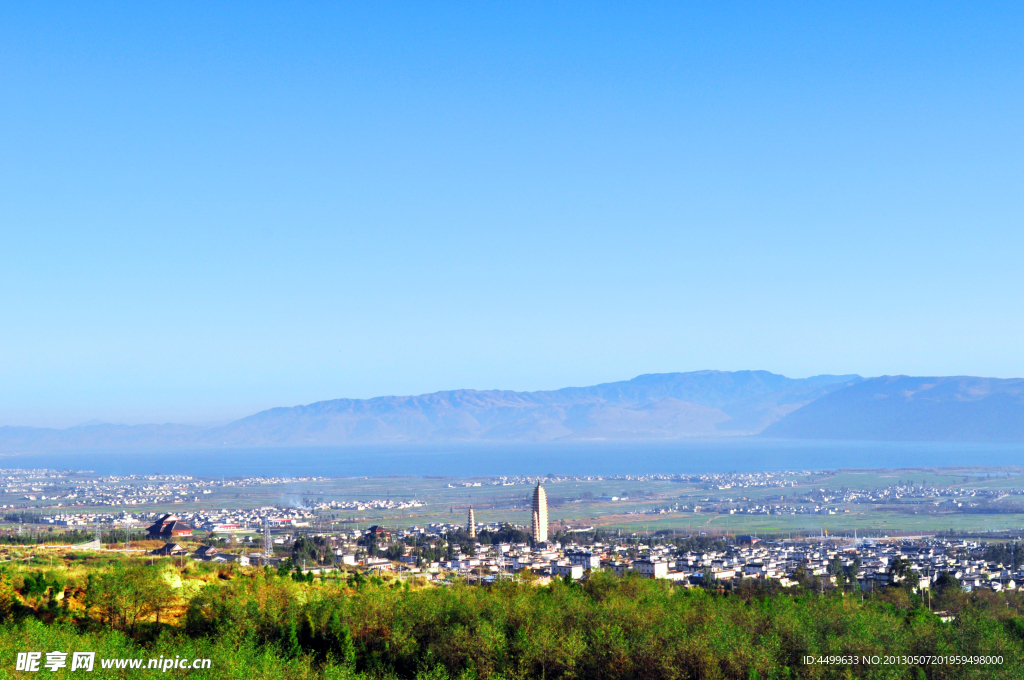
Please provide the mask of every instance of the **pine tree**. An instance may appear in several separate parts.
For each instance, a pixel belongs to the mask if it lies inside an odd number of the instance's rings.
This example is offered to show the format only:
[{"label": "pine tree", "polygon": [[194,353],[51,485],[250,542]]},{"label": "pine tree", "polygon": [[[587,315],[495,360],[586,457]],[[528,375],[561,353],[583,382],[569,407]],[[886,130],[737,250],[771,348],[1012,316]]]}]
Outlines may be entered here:
[{"label": "pine tree", "polygon": [[330,645],[330,652],[335,662],[354,670],[355,666],[355,649],[349,629],[343,624],[337,611],[331,613],[327,626],[327,635]]},{"label": "pine tree", "polygon": [[283,638],[283,652],[286,658],[297,658],[301,653],[301,647],[299,639],[298,627],[294,617],[290,617],[285,627]]}]

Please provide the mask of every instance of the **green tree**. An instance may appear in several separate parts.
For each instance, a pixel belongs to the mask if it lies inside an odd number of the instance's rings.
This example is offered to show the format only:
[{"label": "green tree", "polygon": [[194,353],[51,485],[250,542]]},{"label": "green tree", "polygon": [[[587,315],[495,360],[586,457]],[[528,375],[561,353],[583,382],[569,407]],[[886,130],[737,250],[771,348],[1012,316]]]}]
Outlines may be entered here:
[{"label": "green tree", "polygon": [[148,567],[143,565],[117,562],[107,572],[102,574],[92,582],[93,593],[91,601],[101,614],[101,620],[111,628],[122,630],[130,634],[134,633],[138,625],[164,608],[171,596],[171,590],[158,568]]},{"label": "green tree", "polygon": [[0,625],[9,621],[13,618],[16,605],[16,601],[14,595],[14,590],[5,574],[0,573]]}]

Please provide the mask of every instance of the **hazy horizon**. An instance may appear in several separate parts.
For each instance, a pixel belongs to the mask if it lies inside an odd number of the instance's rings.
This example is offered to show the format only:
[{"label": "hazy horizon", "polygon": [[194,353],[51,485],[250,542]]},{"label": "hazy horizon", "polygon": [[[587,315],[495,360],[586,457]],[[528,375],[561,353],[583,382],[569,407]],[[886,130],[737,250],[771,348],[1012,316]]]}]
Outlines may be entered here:
[{"label": "hazy horizon", "polygon": [[39,451],[326,446],[424,444],[594,442],[650,442],[759,436],[768,438],[827,441],[1024,442],[1024,379],[996,379],[965,376],[939,377],[823,375],[798,380],[764,371],[704,371],[689,373],[645,374],[630,380],[533,392],[458,390],[411,396],[385,396],[367,400],[337,399],[296,406],[280,406],[225,423],[196,425],[166,423],[125,426],[92,421],[84,426],[61,429],[0,426],[0,454]]},{"label": "hazy horizon", "polygon": [[[548,390],[507,390],[503,388],[485,388],[465,387],[448,390],[435,390],[419,394],[399,395],[376,395],[367,398],[353,397],[341,395],[322,400],[292,404],[273,404],[252,412],[241,412],[235,417],[213,420],[178,421],[160,420],[119,421],[94,418],[79,422],[44,425],[35,425],[26,423],[0,422],[0,427],[37,427],[55,429],[64,429],[97,425],[122,425],[126,426],[174,424],[210,428],[226,425],[244,418],[273,409],[294,408],[341,400],[363,401],[381,399],[402,399],[420,397],[451,392],[519,392],[527,394],[570,389],[584,389],[592,386],[584,385],[564,385]],[[663,375],[686,374],[686,372],[674,371],[663,374],[646,373],[619,381],[612,380],[602,381],[594,385],[610,384],[652,375]],[[997,380],[1012,379],[1018,376],[1003,378],[992,376],[908,376],[906,377],[980,378],[986,380]],[[789,379],[802,380],[816,377],[840,375],[828,373],[817,373],[806,376],[782,376]],[[729,373],[715,369],[703,369],[692,373]],[[897,376],[856,376],[861,378],[892,377]],[[772,372],[755,369],[751,372],[764,372],[780,375]]]},{"label": "hazy horizon", "polygon": [[[19,454],[0,454],[0,468],[36,468],[90,470],[98,474],[177,474],[207,477],[313,475],[351,477],[423,476],[486,477],[505,475],[547,475],[686,474],[800,470],[950,468],[978,465],[1018,469],[1024,445],[1020,443],[882,442],[820,442],[731,438],[662,442],[549,442],[540,444],[496,443],[365,445],[326,447],[184,449],[166,457],[166,451],[148,450],[79,451]],[[971,456],[985,459],[976,463]]]},{"label": "hazy horizon", "polygon": [[[375,399],[406,398],[436,394],[453,391],[471,391],[475,392],[508,391],[527,393],[553,391],[564,389],[585,388],[591,385],[562,385],[552,388],[515,390],[499,387],[484,388],[466,387],[433,390],[416,394],[379,394],[366,397],[354,397],[347,395],[337,395],[329,398],[292,404],[272,404],[255,411],[240,413],[235,417],[215,420],[177,421],[163,420],[145,421],[147,420],[127,421],[104,420],[99,418],[92,418],[79,422],[55,425],[33,425],[25,423],[0,423],[0,427],[6,426],[19,427],[39,427],[60,429],[101,424],[112,425],[180,424],[195,426],[211,426],[223,425],[270,409],[306,406],[327,401],[344,400],[349,399],[362,401]],[[619,379],[598,381],[595,385],[626,381],[647,375],[660,375],[653,373],[644,373]],[[820,372],[806,376],[784,376],[788,378],[801,379],[827,375],[841,375]],[[724,372],[717,369],[698,369],[692,373],[709,372]],[[664,374],[688,373],[681,371],[669,371]],[[740,369],[758,371],[763,369]]]}]

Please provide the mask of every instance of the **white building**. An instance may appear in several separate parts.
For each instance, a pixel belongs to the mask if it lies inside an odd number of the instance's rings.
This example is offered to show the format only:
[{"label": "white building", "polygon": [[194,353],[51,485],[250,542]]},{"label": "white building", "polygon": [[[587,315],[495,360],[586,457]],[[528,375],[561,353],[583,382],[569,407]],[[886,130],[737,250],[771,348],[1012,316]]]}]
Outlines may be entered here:
[{"label": "white building", "polygon": [[600,568],[600,556],[590,551],[567,551],[566,556],[570,563],[574,565],[579,565],[585,570],[595,570]]},{"label": "white building", "polygon": [[668,563],[661,560],[655,560],[648,558],[641,558],[633,562],[633,570],[645,578],[665,578],[668,573]]},{"label": "white building", "polygon": [[551,572],[552,576],[563,577],[567,575],[574,580],[582,579],[584,569],[582,565],[569,563],[564,561],[552,561],[551,566]]}]

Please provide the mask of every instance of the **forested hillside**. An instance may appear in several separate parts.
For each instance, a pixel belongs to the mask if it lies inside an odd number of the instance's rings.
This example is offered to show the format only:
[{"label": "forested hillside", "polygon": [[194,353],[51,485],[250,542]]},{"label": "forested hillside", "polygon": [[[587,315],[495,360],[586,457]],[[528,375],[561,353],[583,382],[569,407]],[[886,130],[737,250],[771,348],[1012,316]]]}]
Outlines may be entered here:
[{"label": "forested hillside", "polygon": [[[578,583],[504,582],[488,587],[458,583],[442,587],[353,575],[319,578],[289,572],[164,562],[153,566],[137,563],[92,564],[88,569],[5,568],[0,585],[0,677],[11,677],[16,652],[94,650],[99,658],[207,657],[213,661],[210,670],[189,671],[192,678],[457,678],[704,679],[799,678],[1019,678],[1024,672],[1024,623],[1017,613],[1023,599],[1014,593],[968,595],[952,589],[937,593],[930,604],[948,609],[955,619],[945,624],[908,590],[894,587],[872,596],[849,590],[825,591],[812,576],[788,592],[761,590],[749,582],[729,592],[682,588],[667,582],[599,573]],[[806,665],[804,656],[959,655],[1001,657],[1002,664]],[[97,668],[89,677],[150,677],[160,673]]]}]

